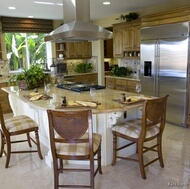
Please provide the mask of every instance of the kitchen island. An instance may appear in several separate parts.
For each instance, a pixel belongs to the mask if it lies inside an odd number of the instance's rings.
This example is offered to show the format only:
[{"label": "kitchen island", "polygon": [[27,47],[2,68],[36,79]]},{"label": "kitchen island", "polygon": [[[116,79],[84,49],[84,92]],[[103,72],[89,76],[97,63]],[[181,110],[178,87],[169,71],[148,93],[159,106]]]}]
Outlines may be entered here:
[{"label": "kitchen island", "polygon": [[[84,101],[96,101],[99,105],[95,108],[92,109],[93,115],[93,126],[94,132],[99,132],[102,136],[102,165],[107,165],[111,164],[112,158],[112,138],[111,127],[118,121],[122,121],[125,119],[129,119],[133,117],[137,117],[139,113],[139,108],[142,107],[142,103],[137,103],[129,105],[120,104],[112,99],[119,99],[122,92],[117,90],[107,89],[96,90],[96,94],[92,98],[89,94],[89,91],[79,93],[71,91],[58,88],[55,86],[51,86],[51,91],[47,94],[53,98],[46,100],[30,101],[28,97],[32,90],[22,91],[24,90],[19,90],[17,86],[8,87],[3,88],[1,89],[9,94],[9,101],[15,116],[23,114],[27,115],[36,121],[39,125],[39,131],[40,139],[41,143],[45,145],[49,149],[48,154],[45,155],[45,160],[48,166],[52,167],[52,158],[50,148],[47,109],[56,109],[62,111],[66,111],[72,109],[74,110],[75,108],[61,107],[62,96],[66,96],[67,101],[77,101],[75,100]],[[135,146],[131,146],[131,150],[128,151],[126,155],[130,155],[135,153]],[[44,93],[43,87],[38,89],[38,93]],[[130,93],[125,92],[127,96],[131,96],[136,94]]]}]

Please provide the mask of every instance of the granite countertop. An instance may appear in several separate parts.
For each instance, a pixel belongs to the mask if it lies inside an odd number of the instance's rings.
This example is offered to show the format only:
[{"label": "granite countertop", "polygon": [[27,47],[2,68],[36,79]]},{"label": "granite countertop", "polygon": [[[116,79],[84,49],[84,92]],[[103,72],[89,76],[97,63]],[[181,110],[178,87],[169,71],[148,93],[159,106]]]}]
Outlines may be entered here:
[{"label": "granite countertop", "polygon": [[[109,89],[105,88],[107,89],[96,90],[96,93],[94,97],[89,96],[89,91],[80,93],[75,92],[58,88],[55,86],[51,86],[51,90],[48,94],[53,98],[46,100],[30,101],[29,98],[24,97],[28,95],[34,90],[19,90],[17,86],[12,86],[10,87],[5,87],[1,89],[12,95],[16,95],[17,98],[25,102],[31,106],[35,108],[44,110],[51,109],[55,109],[61,105],[62,100],[61,96],[66,96],[67,101],[70,100],[74,101],[78,100],[83,101],[95,101],[101,104],[97,106],[97,108],[92,109],[93,113],[96,114],[102,113],[117,112],[122,112],[132,108],[136,108],[137,107],[142,106],[142,103],[137,103],[129,105],[124,105],[117,102],[113,101],[113,99],[119,99],[122,92],[126,94],[126,96],[135,96],[136,94],[127,92]],[[42,87],[38,89],[39,94],[40,93],[44,93],[44,91],[43,87]],[[62,108],[59,110],[66,111],[75,108],[69,108],[65,107],[67,108]],[[79,109],[78,106],[77,109]]]}]

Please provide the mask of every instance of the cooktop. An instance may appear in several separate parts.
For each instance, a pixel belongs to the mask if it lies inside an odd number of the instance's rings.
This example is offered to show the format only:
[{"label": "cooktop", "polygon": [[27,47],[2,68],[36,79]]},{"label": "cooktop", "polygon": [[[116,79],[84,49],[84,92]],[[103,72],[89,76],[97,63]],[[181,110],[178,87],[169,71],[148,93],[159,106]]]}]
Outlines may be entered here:
[{"label": "cooktop", "polygon": [[105,86],[98,85],[94,84],[89,84],[78,82],[74,83],[64,84],[58,84],[57,87],[60,88],[69,90],[77,92],[89,91],[91,87],[92,88],[95,88],[97,90],[101,89],[105,89]]}]

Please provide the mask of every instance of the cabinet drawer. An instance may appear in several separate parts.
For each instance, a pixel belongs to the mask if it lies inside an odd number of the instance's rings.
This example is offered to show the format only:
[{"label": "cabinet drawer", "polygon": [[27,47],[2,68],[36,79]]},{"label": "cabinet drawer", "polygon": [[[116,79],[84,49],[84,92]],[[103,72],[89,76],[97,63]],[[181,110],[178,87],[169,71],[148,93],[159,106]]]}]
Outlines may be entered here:
[{"label": "cabinet drawer", "polygon": [[121,79],[116,79],[116,83],[115,81],[116,85],[127,85],[127,80]]},{"label": "cabinet drawer", "polygon": [[127,84],[127,80],[121,79],[116,79],[115,85],[115,89],[118,90],[127,91],[127,87],[128,89]]},{"label": "cabinet drawer", "polygon": [[128,92],[132,92],[136,93],[136,89],[134,88],[136,88],[136,84],[141,82],[139,81],[128,81]]}]

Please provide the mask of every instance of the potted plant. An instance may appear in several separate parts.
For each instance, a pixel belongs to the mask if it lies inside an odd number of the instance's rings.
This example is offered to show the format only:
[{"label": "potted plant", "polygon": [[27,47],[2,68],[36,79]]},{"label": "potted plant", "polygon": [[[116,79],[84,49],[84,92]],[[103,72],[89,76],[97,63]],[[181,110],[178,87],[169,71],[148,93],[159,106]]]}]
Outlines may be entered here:
[{"label": "potted plant", "polygon": [[119,18],[116,18],[116,20],[127,20],[125,21],[130,22],[139,18],[139,15],[136,13],[133,12],[125,15],[121,14]]},{"label": "potted plant", "polygon": [[45,74],[43,68],[42,70],[41,65],[37,64],[32,64],[29,69],[24,69],[22,73],[18,75],[14,75],[9,79],[9,83],[13,82],[17,82],[15,83],[19,85],[18,86],[19,88],[24,90],[31,89],[41,86],[43,86],[44,82],[44,79],[47,77],[49,77],[48,74]]},{"label": "potted plant", "polygon": [[77,68],[74,70],[78,73],[87,73],[92,71],[93,69],[92,64],[91,63],[87,63],[83,62],[79,64],[75,67]]},{"label": "potted plant", "polygon": [[130,76],[133,72],[132,69],[131,69],[127,67],[114,67],[114,69],[113,67],[111,71],[112,75],[122,77]]}]

